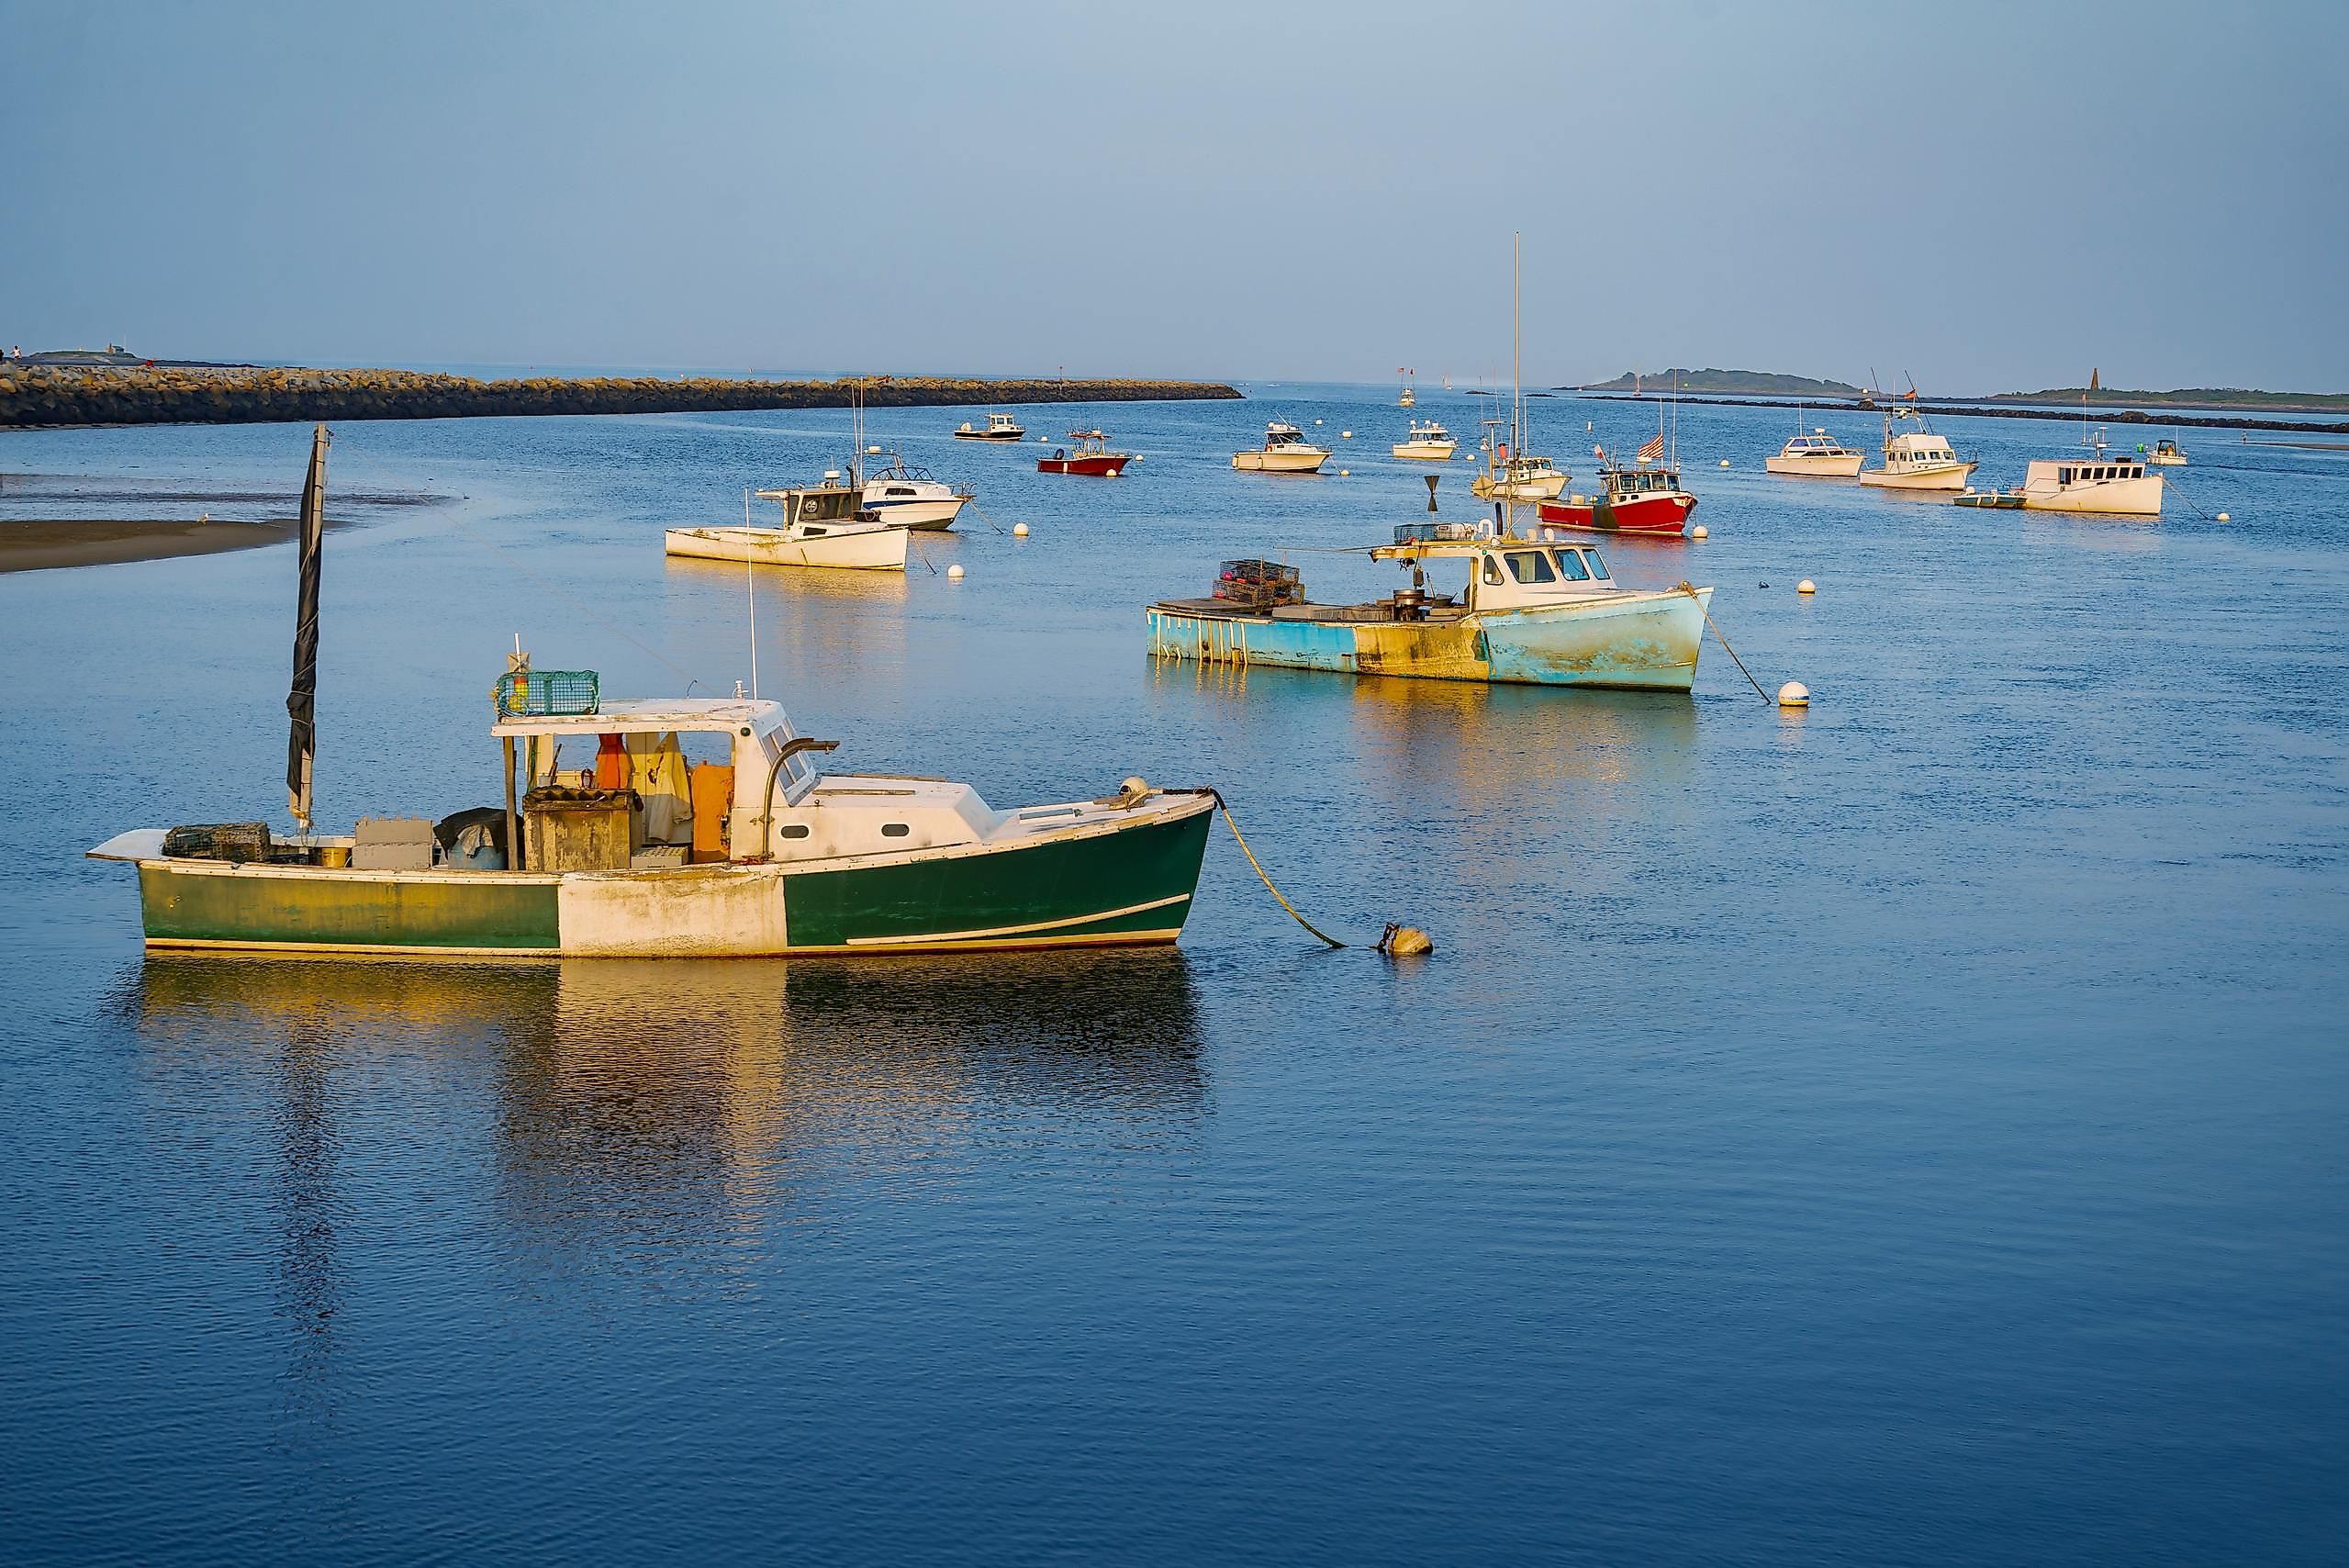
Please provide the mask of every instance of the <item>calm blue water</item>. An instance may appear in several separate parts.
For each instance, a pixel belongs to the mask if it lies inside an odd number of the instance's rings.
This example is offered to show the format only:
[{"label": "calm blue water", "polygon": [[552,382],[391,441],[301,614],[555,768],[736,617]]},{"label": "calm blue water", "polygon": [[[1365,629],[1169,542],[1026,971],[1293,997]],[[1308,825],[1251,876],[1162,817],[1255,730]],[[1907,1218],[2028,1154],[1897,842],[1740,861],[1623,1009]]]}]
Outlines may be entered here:
[{"label": "calm blue water", "polygon": [[[1717,583],[1717,616],[1762,683],[1804,679],[1817,705],[1782,717],[1710,646],[1691,700],[1154,667],[1142,653],[1142,604],[1201,589],[1220,557],[1286,547],[1321,595],[1384,592],[1391,571],[1322,553],[1426,512],[1418,471],[1377,456],[1405,422],[1384,390],[1271,387],[1248,403],[1033,411],[1035,432],[1099,420],[1147,458],[1118,483],[1037,476],[1033,455],[945,440],[960,411],[882,410],[871,437],[977,488],[1003,535],[974,517],[900,582],[760,582],[759,678],[851,767],[966,776],[1000,805],[1099,793],[1125,774],[1222,786],[1285,892],[1348,937],[1406,918],[1440,943],[1425,963],[1320,950],[1276,909],[1219,834],[1183,946],[1169,953],[931,962],[464,967],[142,958],[130,876],[80,852],[122,827],[279,815],[294,560],[286,550],[0,577],[0,707],[17,785],[0,799],[0,1557],[15,1561],[640,1560],[659,1553],[852,1562],[2305,1562],[2338,1560],[2349,1458],[2349,454],[2240,448],[2204,431],[2159,524],[1990,513],[1760,473],[1792,411],[1690,407],[1680,437],[1709,542],[1610,547],[1627,581]],[[324,817],[442,812],[497,798],[484,700],[517,631],[543,666],[598,666],[609,693],[726,690],[750,672],[742,574],[664,562],[663,524],[739,517],[741,491],[840,462],[845,414],[341,425],[331,483],[456,498],[365,515],[330,541],[318,772]],[[298,485],[303,427],[11,433],[0,469],[233,488]],[[1357,433],[1320,481],[1232,475],[1226,457],[1276,415]],[[1590,442],[1637,445],[1647,409],[1538,400],[1539,444],[1586,476]],[[1945,420],[1997,485],[2077,435],[2062,423]],[[1475,403],[1428,392],[1421,409],[1472,437]]]}]

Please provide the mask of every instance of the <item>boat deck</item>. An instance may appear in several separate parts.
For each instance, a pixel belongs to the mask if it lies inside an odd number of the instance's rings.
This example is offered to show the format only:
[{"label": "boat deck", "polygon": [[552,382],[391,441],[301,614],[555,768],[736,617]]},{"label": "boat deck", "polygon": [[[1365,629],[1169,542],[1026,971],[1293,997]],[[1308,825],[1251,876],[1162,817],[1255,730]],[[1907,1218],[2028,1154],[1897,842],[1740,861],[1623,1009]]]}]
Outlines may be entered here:
[{"label": "boat deck", "polygon": [[1301,602],[1258,610],[1214,598],[1159,600],[1150,608],[1158,610],[1214,620],[1263,622],[1300,622],[1327,623],[1356,623],[1439,622],[1459,620],[1469,611],[1448,595],[1430,594],[1410,615],[1399,615],[1392,599],[1346,605]]}]

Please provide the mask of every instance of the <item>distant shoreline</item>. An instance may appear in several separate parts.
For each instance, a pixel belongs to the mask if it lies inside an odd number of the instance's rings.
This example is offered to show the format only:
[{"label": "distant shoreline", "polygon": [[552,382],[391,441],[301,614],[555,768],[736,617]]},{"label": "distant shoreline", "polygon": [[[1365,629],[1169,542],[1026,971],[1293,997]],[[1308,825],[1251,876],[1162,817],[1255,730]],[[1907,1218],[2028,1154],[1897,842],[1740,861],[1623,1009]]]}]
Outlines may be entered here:
[{"label": "distant shoreline", "polygon": [[238,367],[98,367],[37,365],[17,362],[0,365],[0,429],[458,418],[711,412],[847,407],[859,398],[868,407],[997,407],[1027,404],[1235,399],[1243,396],[1229,385],[1186,381],[1035,379],[999,381],[903,376],[801,382],[695,377],[543,377],[487,381],[464,376],[393,370],[316,370]]},{"label": "distant shoreline", "polygon": [[[1920,413],[1947,417],[1980,417],[2079,421],[2079,409],[2025,408],[1988,403],[1911,404],[1903,399],[1867,409],[1843,401],[1830,402],[1752,397],[1732,398],[1682,395],[1676,400],[1688,404],[1733,407],[1804,408],[1840,413],[1875,413],[1887,407],[1909,408]],[[2209,417],[2176,413],[2158,414],[2134,409],[2091,408],[2090,418],[2097,424],[2275,431],[2336,434],[2349,432],[2349,421],[2320,422],[2240,417]],[[1631,398],[1560,388],[1560,395],[1593,401],[1636,402],[1645,405],[1673,400],[1669,394]]]}]

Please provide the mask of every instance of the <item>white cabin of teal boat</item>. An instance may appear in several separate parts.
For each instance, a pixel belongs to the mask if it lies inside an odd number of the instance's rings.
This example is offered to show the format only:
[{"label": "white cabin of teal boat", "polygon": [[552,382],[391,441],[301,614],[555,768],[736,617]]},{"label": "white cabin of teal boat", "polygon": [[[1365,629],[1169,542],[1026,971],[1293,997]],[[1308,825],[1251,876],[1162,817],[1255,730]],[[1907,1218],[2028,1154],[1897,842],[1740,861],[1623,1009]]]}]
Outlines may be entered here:
[{"label": "white cabin of teal boat", "polygon": [[[1580,541],[1516,539],[1453,541],[1431,538],[1408,540],[1372,551],[1373,559],[1399,561],[1422,569],[1428,561],[1460,559],[1469,563],[1468,582],[1458,595],[1440,592],[1427,598],[1426,606],[1438,615],[1456,605],[1459,613],[1506,611],[1622,591],[1595,546]],[[1426,525],[1408,525],[1398,532],[1417,532]],[[1415,591],[1424,591],[1424,581],[1415,578]]]}]

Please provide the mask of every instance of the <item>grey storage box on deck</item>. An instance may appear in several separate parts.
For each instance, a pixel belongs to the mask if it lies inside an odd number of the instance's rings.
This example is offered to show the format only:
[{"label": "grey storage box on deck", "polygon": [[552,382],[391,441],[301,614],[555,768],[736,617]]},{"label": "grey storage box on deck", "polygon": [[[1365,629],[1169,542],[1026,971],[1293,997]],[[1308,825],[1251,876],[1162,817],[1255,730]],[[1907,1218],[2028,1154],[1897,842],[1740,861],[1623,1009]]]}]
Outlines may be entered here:
[{"label": "grey storage box on deck", "polygon": [[431,821],[422,818],[377,819],[361,818],[354,830],[351,868],[361,870],[399,870],[430,868],[433,865],[436,842]]}]

